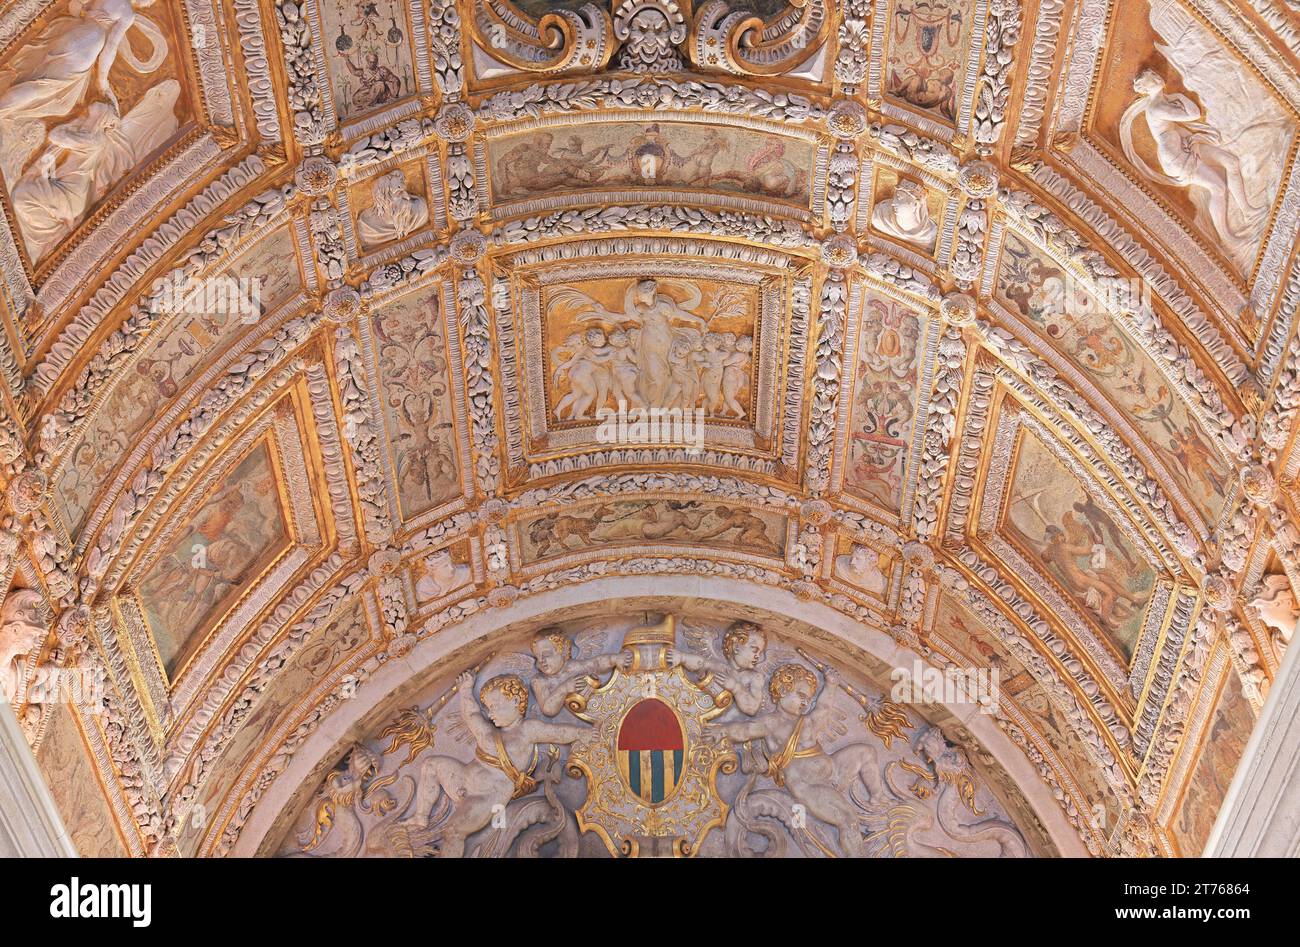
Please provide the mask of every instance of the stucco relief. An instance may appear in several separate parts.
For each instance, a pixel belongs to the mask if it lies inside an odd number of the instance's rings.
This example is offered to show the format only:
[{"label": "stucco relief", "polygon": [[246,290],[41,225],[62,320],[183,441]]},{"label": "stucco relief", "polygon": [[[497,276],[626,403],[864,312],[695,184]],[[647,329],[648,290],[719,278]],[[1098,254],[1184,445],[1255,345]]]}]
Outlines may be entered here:
[{"label": "stucco relief", "polygon": [[614,855],[919,857],[968,854],[1014,857],[1028,855],[1030,847],[964,755],[934,726],[840,670],[748,621],[678,625],[671,616],[649,625],[619,619],[540,629],[528,641],[443,681],[375,735],[352,748],[289,831],[281,851],[285,855],[600,856]]},{"label": "stucco relief", "polygon": [[148,162],[176,134],[181,118],[189,113],[174,48],[167,34],[173,32],[170,8],[123,0],[91,0],[87,4],[72,3],[0,65],[0,118],[7,126],[4,145],[0,149],[0,168],[29,259],[35,264],[47,256],[128,173]]},{"label": "stucco relief", "polygon": [[[1155,0],[1149,4],[1148,21],[1154,55],[1130,77],[1130,69],[1109,72],[1110,81],[1128,81],[1132,94],[1112,130],[1109,115],[1103,128],[1114,135],[1127,162],[1138,176],[1175,197],[1187,222],[1219,246],[1240,274],[1250,275],[1279,192],[1284,165],[1278,158],[1290,150],[1297,124],[1277,102],[1269,88],[1252,75],[1248,65],[1233,55],[1215,34],[1175,0]],[[1142,3],[1126,5],[1126,19],[1140,15]],[[1138,21],[1132,38],[1145,37],[1148,27]]]},{"label": "stucco relief", "polygon": [[[1175,765],[1221,678],[1203,673],[1215,636],[1225,636],[1246,704],[1259,703],[1286,647],[1295,604],[1264,545],[1289,562],[1294,545],[1290,495],[1259,508],[1237,466],[1261,464],[1286,491],[1293,476],[1292,282],[1282,270],[1295,229],[1294,84],[1264,33],[1277,25],[1261,0],[1248,22],[1212,0],[1027,4],[1024,36],[1015,0],[724,4],[407,0],[251,3],[235,0],[219,22],[205,6],[99,0],[0,13],[0,117],[17,118],[2,176],[16,245],[0,232],[0,461],[0,568],[12,674],[67,656],[60,618],[142,596],[148,606],[125,631],[103,622],[84,654],[111,669],[110,723],[83,733],[108,802],[131,850],[196,852],[228,854],[296,748],[371,671],[442,629],[602,575],[738,580],[887,629],[897,644],[1006,672],[1007,702],[996,720],[1091,853],[1123,849],[1115,828],[1155,820],[1160,851],[1193,850],[1222,796]],[[718,720],[721,792],[683,838],[708,845],[874,855],[895,841],[845,830],[861,814],[808,794],[815,842],[768,812],[799,787],[745,769],[782,754],[785,717],[763,718],[775,664],[761,662]],[[944,726],[946,741],[908,728],[912,783],[882,777],[907,851],[950,850],[942,822],[979,817],[949,785],[983,751],[969,732]],[[275,391],[295,378],[316,422],[299,451],[274,457],[294,503],[274,510],[258,488],[226,490],[210,460],[244,455]],[[555,764],[519,816],[557,830],[494,838],[455,820],[438,851],[558,850],[583,808],[569,764]],[[1008,391],[1058,449],[1004,458],[1001,531],[967,530],[977,498],[995,494],[981,413]],[[704,412],[703,449],[603,442],[596,414],[625,402]],[[698,683],[734,673],[717,627],[711,642],[681,640],[670,688],[684,750],[713,733]],[[263,280],[256,329],[222,312],[169,308],[149,283],[167,267],[197,281],[224,274]],[[347,757],[317,804],[387,818],[392,758],[371,744]],[[599,777],[597,753],[613,733],[566,718],[563,696],[522,670],[531,715],[554,729],[558,758]],[[310,673],[275,676],[284,658],[336,616],[314,604],[363,585],[374,641],[346,633]],[[613,635],[597,650],[577,647],[608,710],[636,688]],[[440,728],[437,772],[405,772],[428,803],[479,765]],[[814,683],[791,671],[782,696],[810,703],[809,729],[851,705],[805,654]],[[1072,128],[1073,67],[1054,86],[1059,58],[1098,55],[1101,97]],[[276,582],[251,581],[258,565],[326,505],[333,511]],[[461,720],[510,709],[479,668],[453,699]],[[854,742],[817,741],[854,797],[874,793]],[[27,284],[32,207],[21,181],[58,225]],[[150,180],[152,162],[197,127],[185,179]],[[1120,267],[1149,279],[1153,304],[1098,299]],[[1030,113],[1010,159],[999,138],[1020,107],[1022,77]],[[22,615],[34,586],[45,589],[51,639]],[[617,841],[629,828],[595,795],[586,813]],[[1083,138],[1110,174],[1076,181]],[[181,675],[140,674],[114,635],[131,633],[134,656]],[[199,34],[219,23],[239,47],[204,46]],[[400,851],[417,851],[432,827],[414,821]],[[701,770],[670,770],[679,800]],[[1015,849],[999,829],[975,853]],[[941,796],[931,828],[914,802]],[[631,792],[627,758],[609,782]],[[499,48],[490,27],[501,20],[514,30]],[[213,820],[188,823],[195,799]]]}]

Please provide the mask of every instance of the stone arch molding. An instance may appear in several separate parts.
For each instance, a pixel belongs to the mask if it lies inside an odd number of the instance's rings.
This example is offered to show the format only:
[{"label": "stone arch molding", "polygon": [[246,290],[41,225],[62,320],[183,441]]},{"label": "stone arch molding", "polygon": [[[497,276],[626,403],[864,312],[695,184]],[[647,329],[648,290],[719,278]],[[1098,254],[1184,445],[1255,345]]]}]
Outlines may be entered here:
[{"label": "stone arch molding", "polygon": [[[182,27],[155,12],[111,84],[128,109],[159,75],[145,51],[155,33],[178,52],[176,132],[119,184],[109,180],[52,252],[31,258],[9,188],[0,243],[5,512],[0,550],[15,681],[102,667],[109,688],[107,718],[78,715],[74,729],[100,772],[127,851],[153,851],[259,703],[278,708],[280,664],[361,588],[366,631],[347,654],[355,669],[403,647],[457,609],[499,606],[554,581],[614,570],[694,570],[792,589],[957,665],[994,661],[1023,675],[1027,698],[1001,724],[1041,773],[1089,852],[1195,850],[1207,734],[1246,730],[1281,665],[1296,589],[1293,433],[1299,378],[1296,149],[1283,149],[1249,262],[1245,238],[1219,241],[1189,188],[1121,132],[1148,120],[1098,90],[1135,87],[1100,40],[1115,17],[1162,42],[1131,57],[1173,86],[1192,72],[1197,49],[1245,95],[1202,102],[1223,139],[1249,99],[1264,129],[1296,123],[1296,30],[1271,0],[1253,0],[1252,24],[1220,0],[1152,0],[1135,13],[1107,0],[977,3],[953,36],[951,98],[896,78],[897,4],[590,3],[537,19],[509,0],[391,1],[393,38],[340,29],[355,44],[376,40],[394,80],[348,78],[326,4],[186,6]],[[599,444],[553,371],[561,352],[543,332],[557,288],[616,317],[633,305],[624,284],[660,279],[659,304],[684,312],[730,283],[747,315],[723,318],[753,373],[705,423],[704,451]],[[285,522],[187,645],[160,640],[144,599],[168,580],[150,572],[245,460],[243,494],[270,478]],[[736,519],[723,540],[572,546],[573,519],[698,502],[705,494]],[[176,309],[168,284],[250,272],[269,284],[253,324],[202,325]],[[1089,518],[1094,570],[1122,562],[1142,575],[1141,589],[1094,583],[1046,557],[1080,515]],[[0,89],[13,54],[37,49],[60,6],[26,3],[0,13]],[[70,731],[39,702],[16,705],[32,743]],[[1060,510],[1023,501],[1036,470],[1074,490]],[[577,167],[574,188],[519,171]],[[591,174],[599,149],[638,155]],[[1085,307],[1078,331],[1062,325],[1063,301]],[[562,165],[575,134],[587,160]],[[424,390],[400,375],[418,357]],[[632,322],[604,319],[605,342]],[[412,442],[427,483],[410,479]]]}]

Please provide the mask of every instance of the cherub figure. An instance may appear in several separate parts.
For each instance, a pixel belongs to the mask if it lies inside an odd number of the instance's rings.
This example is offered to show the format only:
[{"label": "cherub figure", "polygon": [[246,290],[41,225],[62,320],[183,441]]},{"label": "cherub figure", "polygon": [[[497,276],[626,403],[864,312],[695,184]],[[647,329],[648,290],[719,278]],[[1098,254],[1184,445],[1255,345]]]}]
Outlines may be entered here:
[{"label": "cherub figure", "polygon": [[753,337],[746,335],[735,339],[731,350],[724,362],[722,381],[722,389],[723,413],[742,419],[746,414],[746,408],[738,401],[738,396],[749,379],[751,368],[753,345]]},{"label": "cherub figure", "polygon": [[[778,789],[783,789],[812,815],[837,829],[841,850],[854,858],[866,854],[860,825],[865,814],[853,804],[853,790],[860,781],[866,787],[872,802],[881,800],[885,792],[872,749],[866,743],[855,743],[829,754],[824,748],[846,732],[842,715],[827,701],[817,702],[817,679],[813,672],[801,664],[781,665],[771,673],[768,687],[775,709],[755,718],[716,725],[730,738],[746,744],[745,771],[769,778]],[[838,684],[838,674],[827,669],[827,685]]]},{"label": "cherub figure", "polygon": [[701,348],[697,357],[700,366],[699,377],[705,403],[704,407],[714,416],[718,415],[724,407],[723,388],[726,366],[735,341],[734,334],[728,339],[726,334],[718,332],[709,332],[704,335]]},{"label": "cherub figure", "polygon": [[766,636],[759,626],[750,621],[735,621],[723,636],[721,661],[713,651],[712,639],[700,635],[698,644],[710,653],[708,657],[669,648],[666,656],[670,667],[682,666],[691,673],[710,672],[721,689],[729,691],[737,708],[748,716],[756,715],[763,706],[765,679],[759,667],[763,662],[767,646]]},{"label": "cherub figure", "polygon": [[605,407],[611,382],[608,362],[616,355],[614,349],[608,345],[605,330],[598,328],[589,328],[584,333],[573,333],[556,353],[561,356],[568,352],[568,359],[554,368],[554,379],[558,386],[567,372],[570,389],[553,410],[557,419],[563,419],[566,409],[571,420],[587,419],[589,409]]},{"label": "cherub figure", "polygon": [[696,339],[684,333],[676,336],[672,341],[669,352],[670,382],[665,407],[693,411],[699,398],[700,386],[700,367],[703,359],[702,348]]},{"label": "cherub figure", "polygon": [[622,401],[634,409],[644,408],[644,403],[637,390],[637,384],[639,368],[636,359],[635,343],[632,334],[619,327],[609,332],[607,337],[612,354],[609,372],[613,395],[616,401]]},{"label": "cherub figure", "polygon": [[484,684],[478,694],[487,715],[482,714],[472,692],[473,673],[464,671],[457,680],[460,715],[476,745],[475,759],[467,763],[448,756],[435,756],[425,761],[420,768],[412,815],[404,822],[426,827],[439,793],[446,793],[453,807],[442,833],[440,851],[442,857],[462,857],[468,838],[488,825],[497,809],[534,791],[539,744],[568,745],[585,734],[587,727],[527,719],[528,690],[521,678],[513,674],[497,675]]},{"label": "cherub figure", "polygon": [[530,645],[539,674],[531,683],[540,710],[548,717],[558,714],[565,705],[565,699],[570,693],[585,698],[601,683],[596,676],[610,671],[620,662],[617,655],[600,655],[573,660],[573,641],[555,626],[539,630]]}]

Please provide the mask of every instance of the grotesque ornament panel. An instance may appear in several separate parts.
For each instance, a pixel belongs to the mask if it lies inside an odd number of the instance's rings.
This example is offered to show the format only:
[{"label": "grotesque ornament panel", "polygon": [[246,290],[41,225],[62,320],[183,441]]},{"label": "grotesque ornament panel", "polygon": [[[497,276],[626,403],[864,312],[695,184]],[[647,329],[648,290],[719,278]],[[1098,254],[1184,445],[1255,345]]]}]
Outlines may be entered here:
[{"label": "grotesque ornament panel", "polygon": [[433,288],[412,293],[378,307],[371,317],[380,395],[399,500],[404,518],[412,517],[446,503],[460,494],[461,487],[452,396],[448,337],[444,320],[441,289]]},{"label": "grotesque ornament panel", "polygon": [[956,123],[973,29],[974,5],[958,0],[895,0],[890,10],[886,39],[885,91],[889,96],[952,124]]},{"label": "grotesque ornament panel", "polygon": [[863,304],[857,343],[843,482],[845,489],[892,511],[900,506],[916,416],[922,346],[923,321],[913,310],[888,296],[868,292]]},{"label": "grotesque ornament panel", "polygon": [[415,83],[408,17],[409,3],[404,0],[324,0],[317,4],[326,67],[333,93],[334,110],[342,121],[357,119],[389,107],[414,94]]}]

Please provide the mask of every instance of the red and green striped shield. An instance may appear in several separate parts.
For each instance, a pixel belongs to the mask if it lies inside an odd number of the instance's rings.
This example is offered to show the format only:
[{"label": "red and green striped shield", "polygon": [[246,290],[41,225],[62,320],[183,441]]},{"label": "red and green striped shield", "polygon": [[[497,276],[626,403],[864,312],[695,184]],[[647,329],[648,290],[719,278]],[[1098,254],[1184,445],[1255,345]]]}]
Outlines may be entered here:
[{"label": "red and green striped shield", "polygon": [[685,745],[683,730],[673,710],[664,702],[655,698],[647,698],[634,705],[624,718],[619,730],[617,745],[619,771],[630,791],[652,807],[666,801],[674,792],[682,775]]}]

